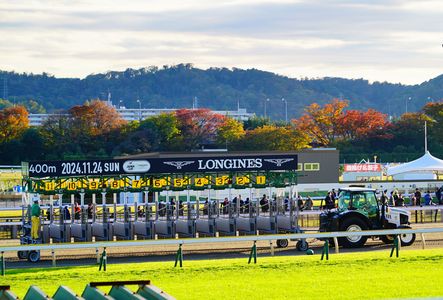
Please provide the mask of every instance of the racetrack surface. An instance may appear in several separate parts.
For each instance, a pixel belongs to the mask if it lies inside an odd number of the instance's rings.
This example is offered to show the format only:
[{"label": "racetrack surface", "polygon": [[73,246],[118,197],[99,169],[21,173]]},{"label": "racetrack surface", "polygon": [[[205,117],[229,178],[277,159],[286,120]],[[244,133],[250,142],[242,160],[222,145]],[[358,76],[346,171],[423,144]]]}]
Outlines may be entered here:
[{"label": "racetrack surface", "polygon": [[[108,264],[119,264],[135,262],[147,262],[174,261],[177,248],[176,246],[151,246],[147,247],[137,247],[127,248],[113,247],[107,249]],[[253,243],[247,242],[238,242],[226,244],[215,243],[211,244],[187,245],[183,247],[184,260],[199,260],[233,258],[248,258]],[[92,265],[97,263],[96,249],[74,249],[70,250],[56,251],[56,263],[57,267],[72,266]],[[30,263],[25,260],[19,260],[14,252],[5,253],[7,268],[23,268],[46,267],[52,266],[52,255],[50,251],[42,251],[41,256],[41,261],[34,263]],[[357,252],[384,251],[389,252],[393,245],[385,245],[378,239],[374,240],[368,239],[365,247],[356,249],[346,249],[340,248],[339,252]],[[305,255],[305,252],[300,252],[295,249],[295,242],[290,242],[288,248],[277,248],[274,240],[273,245],[274,251],[274,256],[286,256]],[[428,234],[425,236],[426,244],[426,249],[439,248],[443,248],[443,233],[437,234]],[[263,257],[272,256],[270,244],[266,241],[258,241],[257,248],[258,257]],[[321,253],[324,242],[318,240],[308,239],[309,247],[316,253]],[[418,235],[414,244],[406,249],[422,249],[421,235]],[[439,227],[443,225],[434,223],[432,224],[414,224],[414,228],[422,228]],[[11,241],[7,244],[17,244],[17,240]],[[331,246],[330,253],[334,253],[335,249]],[[99,249],[100,253],[103,249]]]}]

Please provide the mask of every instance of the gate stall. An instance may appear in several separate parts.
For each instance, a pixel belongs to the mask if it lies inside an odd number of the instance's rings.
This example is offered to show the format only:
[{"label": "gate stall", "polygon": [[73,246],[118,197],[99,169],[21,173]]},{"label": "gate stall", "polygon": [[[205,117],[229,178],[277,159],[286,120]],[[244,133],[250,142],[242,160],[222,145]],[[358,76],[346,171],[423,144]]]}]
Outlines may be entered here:
[{"label": "gate stall", "polygon": [[144,201],[140,205],[136,200],[135,205],[135,220],[133,224],[134,232],[134,238],[135,236],[139,239],[155,239],[155,222],[157,218],[157,213],[158,211],[156,203],[149,203],[148,200],[149,192],[144,190]]},{"label": "gate stall", "polygon": [[190,198],[190,192],[188,189],[186,198],[186,202],[180,200],[179,193],[176,194],[177,204],[176,202],[177,208],[176,222],[175,226],[176,230],[176,234],[180,237],[196,237],[196,215],[197,203],[191,203]]},{"label": "gate stall", "polygon": [[133,239],[133,220],[131,217],[131,212],[130,207],[128,204],[128,195],[125,191],[123,194],[123,207],[120,209],[116,204],[116,198],[118,194],[114,193],[114,212],[113,233],[117,240],[129,240]]},{"label": "gate stall", "polygon": [[204,201],[202,209],[200,207],[200,202],[198,196],[193,207],[193,211],[195,215],[195,226],[197,234],[200,236],[214,237],[216,234],[215,225],[215,221],[219,216],[219,209],[220,205],[219,200],[211,200],[211,190],[208,190],[208,198]]},{"label": "gate stall", "polygon": [[256,206],[257,201],[254,201],[254,189],[250,187],[249,192],[249,198],[248,196],[242,204],[239,200],[239,209],[235,219],[236,223],[236,228],[239,234],[244,235],[253,235],[257,233],[256,218],[256,213],[257,211]]},{"label": "gate stall", "polygon": [[166,199],[165,201],[159,201],[158,193],[155,194],[155,202],[158,203],[157,208],[158,209],[157,218],[155,222],[155,228],[157,236],[163,238],[175,238],[175,227],[176,205],[174,200],[170,198],[170,192],[171,191],[167,190]]},{"label": "gate stall", "polygon": [[[246,234],[286,232],[298,230],[297,221],[292,209],[285,210],[275,201],[269,201],[266,205],[260,204],[259,191],[267,189],[267,197],[271,200],[271,188],[288,188],[292,197],[292,189],[297,183],[297,154],[292,153],[282,154],[239,154],[221,153],[205,154],[190,153],[175,156],[167,155],[154,157],[107,160],[37,162],[23,163],[23,186],[29,200],[30,193],[50,195],[51,218],[49,224],[44,226],[44,242],[49,242],[49,238],[56,242],[68,241],[72,238],[76,241],[131,239],[136,237],[141,239],[187,237]],[[249,198],[245,201],[230,197],[240,189],[249,189]],[[71,220],[65,220],[63,199],[70,199]],[[207,199],[202,199],[195,195],[196,191],[207,191]],[[218,191],[228,191],[227,201],[217,196]],[[58,206],[53,206],[53,197],[57,193],[59,200]],[[77,208],[80,205],[79,217],[75,217]],[[129,200],[130,196],[134,198],[133,207]],[[186,192],[186,200],[179,198]],[[25,200],[22,207],[27,208],[28,204]],[[107,199],[113,202],[107,205]],[[53,217],[59,215],[58,221]],[[76,199],[80,200],[77,206]]]},{"label": "gate stall", "polygon": [[[97,203],[93,204],[93,210],[91,228],[91,236],[97,241],[109,241],[113,240],[113,229],[112,224],[110,220],[110,216],[109,209],[106,202],[106,191],[101,191],[101,206],[98,206]],[[93,200],[96,200],[95,194],[93,194]],[[101,217],[98,213],[101,208]]]},{"label": "gate stall", "polygon": [[54,200],[53,195],[49,195],[49,207],[47,215],[49,224],[44,224],[43,227],[42,238],[43,242],[48,243],[52,240],[54,242],[65,242],[69,241],[70,237],[70,227],[71,220],[65,220],[65,216],[63,212],[62,199],[62,195],[60,193],[58,197],[57,205],[54,204]]}]

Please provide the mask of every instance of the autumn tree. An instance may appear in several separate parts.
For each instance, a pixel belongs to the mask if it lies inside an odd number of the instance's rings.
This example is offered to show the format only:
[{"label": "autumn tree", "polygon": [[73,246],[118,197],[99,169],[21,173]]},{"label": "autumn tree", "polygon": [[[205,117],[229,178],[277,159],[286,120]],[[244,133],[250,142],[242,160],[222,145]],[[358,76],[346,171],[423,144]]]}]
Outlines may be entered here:
[{"label": "autumn tree", "polygon": [[290,126],[284,127],[278,127],[274,125],[264,125],[264,126],[256,128],[252,130],[248,130],[243,138],[236,143],[236,150],[259,151],[287,151],[308,148],[311,141],[308,135]]},{"label": "autumn tree", "polygon": [[0,110],[0,143],[8,142],[19,137],[29,126],[28,113],[25,107],[18,105],[9,107]]},{"label": "autumn tree", "polygon": [[230,144],[237,141],[243,137],[244,137],[245,133],[242,123],[232,118],[227,117],[222,124],[218,127],[217,134],[217,143],[220,145],[224,145],[227,147],[229,143]]},{"label": "autumn tree", "polygon": [[364,139],[370,137],[377,136],[381,134],[383,137],[383,129],[386,129],[389,123],[386,115],[372,109],[366,111],[354,110],[348,110],[341,115],[337,120],[338,124],[338,136],[340,136],[344,139],[352,140],[359,139]]},{"label": "autumn tree", "polygon": [[67,113],[63,113],[57,114],[49,118],[41,127],[41,134],[49,153],[60,158],[67,156],[83,157],[88,156],[108,156],[113,152],[113,148],[117,146],[124,137],[127,122],[123,120],[116,110],[112,107],[108,106],[105,102],[95,100],[81,105],[72,107]]},{"label": "autumn tree", "polygon": [[79,133],[94,136],[105,134],[123,126],[126,122],[115,109],[103,101],[98,100],[94,100],[91,102],[87,102],[83,105],[74,106],[68,111],[73,121],[73,125]]},{"label": "autumn tree", "polygon": [[293,120],[294,124],[299,131],[307,133],[312,139],[314,143],[323,146],[331,145],[340,134],[342,129],[341,127],[340,120],[343,116],[344,109],[348,106],[348,102],[334,98],[331,103],[328,103],[322,106],[314,102],[305,109],[305,114],[298,119]]},{"label": "autumn tree", "polygon": [[181,133],[180,138],[182,142],[181,144],[182,150],[190,150],[198,148],[203,144],[206,144],[215,141],[218,128],[225,122],[226,117],[222,115],[214,113],[207,109],[197,109],[193,110],[185,109],[179,109],[175,114],[178,120],[178,127]]},{"label": "autumn tree", "polygon": [[95,100],[91,102],[87,102],[83,105],[73,107],[68,111],[70,120],[72,124],[71,131],[73,140],[76,141],[84,153],[89,153],[93,154],[99,152],[111,152],[116,143],[115,139],[119,137],[119,131],[127,122],[122,118],[115,108],[108,105],[103,101]]}]

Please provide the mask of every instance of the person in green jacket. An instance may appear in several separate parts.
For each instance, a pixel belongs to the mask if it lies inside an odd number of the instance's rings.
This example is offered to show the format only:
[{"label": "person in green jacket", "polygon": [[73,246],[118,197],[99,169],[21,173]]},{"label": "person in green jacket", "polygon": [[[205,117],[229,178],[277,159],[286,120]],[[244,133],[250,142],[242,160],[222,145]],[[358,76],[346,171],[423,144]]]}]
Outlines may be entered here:
[{"label": "person in green jacket", "polygon": [[37,200],[38,199],[34,200],[34,203],[31,208],[31,235],[32,239],[37,239],[39,238],[40,228],[40,216],[41,210]]}]

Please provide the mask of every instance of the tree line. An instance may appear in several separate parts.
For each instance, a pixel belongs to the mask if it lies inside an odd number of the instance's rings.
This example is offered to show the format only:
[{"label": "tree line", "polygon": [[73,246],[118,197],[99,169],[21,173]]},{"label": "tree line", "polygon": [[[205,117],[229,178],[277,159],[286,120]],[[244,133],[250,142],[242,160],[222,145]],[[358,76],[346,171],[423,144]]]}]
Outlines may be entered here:
[{"label": "tree line", "polygon": [[313,103],[306,107],[302,116],[287,122],[273,121],[268,118],[255,117],[243,122],[215,113],[208,109],[183,109],[150,117],[145,120],[126,122],[114,108],[99,100],[88,101],[81,105],[74,106],[62,113],[54,114],[38,127],[29,127],[28,112],[24,106],[16,105],[0,110],[0,164],[18,164],[22,161],[97,158],[105,158],[149,152],[170,151],[189,151],[204,148],[226,148],[230,151],[286,151],[303,149],[313,147],[335,147],[340,150],[342,162],[355,162],[376,156],[383,161],[408,161],[418,157],[424,153],[424,121],[428,123],[428,133],[429,149],[436,155],[442,157],[443,132],[440,128],[443,121],[443,102],[428,103],[418,112],[406,113],[397,118],[390,120],[387,115],[373,109],[357,110],[349,108],[349,101],[335,99],[325,104]]},{"label": "tree line", "polygon": [[[406,101],[409,111],[417,111],[427,102],[438,100],[443,94],[443,75],[418,85],[407,85],[378,82],[371,83],[363,79],[325,78],[311,79],[307,78],[295,79],[256,69],[222,68],[211,68],[204,70],[195,67],[191,64],[179,64],[159,67],[155,66],[139,69],[129,69],[120,72],[112,71],[102,74],[92,74],[83,79],[75,78],[57,78],[49,74],[31,74],[0,71],[0,97],[6,97],[10,103],[25,105],[30,113],[36,113],[44,111],[53,112],[66,109],[92,99],[107,99],[109,92],[113,103],[131,108],[138,108],[139,99],[143,108],[171,108],[192,107],[192,101],[196,98],[199,106],[217,110],[236,110],[238,105],[260,116],[266,115],[272,119],[285,119],[287,105],[289,119],[301,117],[304,107],[315,101],[323,105],[335,98],[349,99],[349,109],[375,109],[398,118],[406,109]],[[0,101],[0,109],[7,105],[7,100]]]}]

